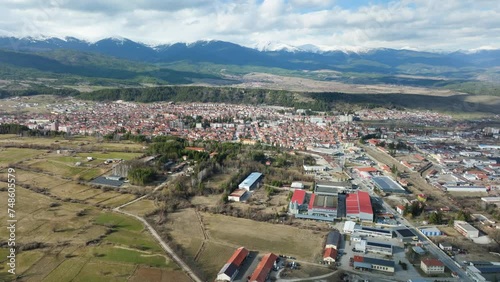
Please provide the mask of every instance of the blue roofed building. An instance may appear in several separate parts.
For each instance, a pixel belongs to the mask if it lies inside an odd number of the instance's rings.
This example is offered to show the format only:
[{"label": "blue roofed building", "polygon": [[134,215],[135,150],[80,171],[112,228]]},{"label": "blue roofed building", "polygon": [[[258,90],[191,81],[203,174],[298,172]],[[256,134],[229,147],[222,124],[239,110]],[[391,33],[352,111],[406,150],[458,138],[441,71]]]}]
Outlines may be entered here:
[{"label": "blue roofed building", "polygon": [[247,178],[240,183],[238,187],[240,189],[245,189],[249,191],[255,190],[256,189],[260,187],[260,184],[263,177],[263,174],[258,172],[252,172],[251,174],[247,176]]}]

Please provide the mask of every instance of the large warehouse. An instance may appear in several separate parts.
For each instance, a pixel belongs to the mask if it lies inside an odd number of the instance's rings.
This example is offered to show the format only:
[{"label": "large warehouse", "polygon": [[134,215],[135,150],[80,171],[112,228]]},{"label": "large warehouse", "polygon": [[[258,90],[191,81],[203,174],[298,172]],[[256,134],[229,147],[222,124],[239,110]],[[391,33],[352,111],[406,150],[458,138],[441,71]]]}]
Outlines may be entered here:
[{"label": "large warehouse", "polygon": [[244,181],[239,184],[238,188],[241,189],[246,189],[247,191],[251,191],[259,187],[260,186],[260,182],[263,176],[262,173],[256,172],[252,172]]},{"label": "large warehouse", "polygon": [[380,176],[378,177],[373,177],[372,180],[376,187],[382,191],[386,193],[406,193],[406,190],[400,185],[391,178],[387,176]]},{"label": "large warehouse", "polygon": [[359,219],[363,221],[368,221],[372,222],[374,218],[372,205],[371,204],[371,200],[369,194],[366,192],[361,191],[357,191],[356,193],[347,194],[346,199],[346,218],[353,219]]},{"label": "large warehouse", "polygon": [[334,221],[337,216],[338,197],[334,196],[319,195],[306,193],[306,191],[296,189],[293,194],[289,206],[289,213],[293,214],[297,218],[330,221]]},{"label": "large warehouse", "polygon": [[363,221],[373,221],[373,211],[369,194],[365,192],[360,191],[350,194],[327,195],[317,194],[310,194],[303,190],[295,190],[292,196],[289,206],[289,213],[295,215],[296,218],[300,218],[318,220],[333,221],[337,218],[342,218],[359,219]]}]

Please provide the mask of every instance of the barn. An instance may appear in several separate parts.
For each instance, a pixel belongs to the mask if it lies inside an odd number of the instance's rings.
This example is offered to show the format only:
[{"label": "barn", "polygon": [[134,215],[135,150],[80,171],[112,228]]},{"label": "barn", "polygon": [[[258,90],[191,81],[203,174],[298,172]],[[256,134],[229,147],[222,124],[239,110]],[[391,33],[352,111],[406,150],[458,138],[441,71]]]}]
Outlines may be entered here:
[{"label": "barn", "polygon": [[218,274],[217,277],[216,281],[233,281],[237,274],[240,268],[244,261],[247,257],[249,253],[248,249],[247,249],[243,247],[239,247],[233,254],[227,262],[221,269]]},{"label": "barn", "polygon": [[264,255],[249,279],[250,282],[265,282],[267,279],[278,257],[274,254],[273,253],[269,253],[269,254]]}]

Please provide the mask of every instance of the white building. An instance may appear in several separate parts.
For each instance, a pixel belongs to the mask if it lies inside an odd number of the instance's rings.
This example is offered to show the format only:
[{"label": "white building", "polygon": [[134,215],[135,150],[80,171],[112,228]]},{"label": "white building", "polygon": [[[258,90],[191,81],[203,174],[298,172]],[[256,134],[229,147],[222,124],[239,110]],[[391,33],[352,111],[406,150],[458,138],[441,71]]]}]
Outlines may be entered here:
[{"label": "white building", "polygon": [[444,264],[440,261],[437,259],[423,259],[420,266],[422,270],[423,271],[427,274],[439,274],[444,273],[445,269]]},{"label": "white building", "polygon": [[247,190],[245,189],[237,189],[231,193],[228,197],[228,201],[232,201],[237,202],[245,201],[247,196]]},{"label": "white building", "polygon": [[460,221],[456,220],[454,222],[454,227],[457,231],[463,235],[468,238],[478,238],[479,236],[479,230],[474,227],[468,223],[464,221]]}]

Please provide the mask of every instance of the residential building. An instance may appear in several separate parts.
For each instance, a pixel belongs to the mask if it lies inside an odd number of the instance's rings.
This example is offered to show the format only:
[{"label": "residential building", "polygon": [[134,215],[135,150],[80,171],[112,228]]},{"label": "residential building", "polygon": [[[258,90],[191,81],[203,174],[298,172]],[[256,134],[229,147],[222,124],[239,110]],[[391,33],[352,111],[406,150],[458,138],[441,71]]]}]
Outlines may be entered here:
[{"label": "residential building", "polygon": [[435,274],[439,274],[444,273],[445,269],[444,265],[440,260],[432,258],[422,259],[420,266],[423,272],[430,275]]}]

